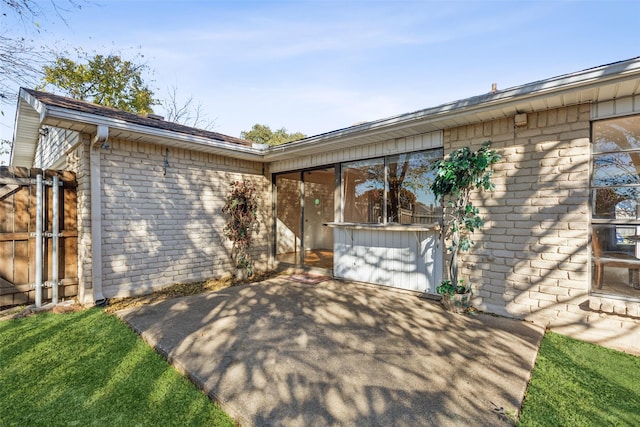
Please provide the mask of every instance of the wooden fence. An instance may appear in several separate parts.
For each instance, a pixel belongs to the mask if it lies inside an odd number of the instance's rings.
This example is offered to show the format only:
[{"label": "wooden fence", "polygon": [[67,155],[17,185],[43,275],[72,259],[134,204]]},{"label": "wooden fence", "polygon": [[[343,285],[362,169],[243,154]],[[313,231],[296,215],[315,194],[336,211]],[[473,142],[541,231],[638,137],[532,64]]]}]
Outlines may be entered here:
[{"label": "wooden fence", "polygon": [[[62,184],[59,188],[58,195],[59,204],[58,295],[61,300],[77,295],[78,280],[76,183],[75,174],[71,172],[10,167],[0,167],[0,307],[33,303],[35,299],[36,247],[35,227],[36,223],[36,176],[43,173],[43,180],[49,182],[56,176]],[[52,242],[52,185],[45,185],[43,192],[43,255],[42,276],[45,286],[42,290],[42,300],[51,300]]]}]

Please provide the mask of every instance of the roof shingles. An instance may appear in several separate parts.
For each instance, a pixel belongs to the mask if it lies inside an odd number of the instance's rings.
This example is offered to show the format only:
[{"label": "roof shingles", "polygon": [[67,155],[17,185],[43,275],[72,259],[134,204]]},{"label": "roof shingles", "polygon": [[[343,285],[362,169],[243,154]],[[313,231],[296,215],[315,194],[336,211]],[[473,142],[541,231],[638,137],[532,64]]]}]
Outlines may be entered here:
[{"label": "roof shingles", "polygon": [[88,102],[40,91],[24,88],[22,89],[46,106],[52,106],[94,115],[123,121],[129,123],[184,134],[210,139],[246,146],[252,146],[251,142],[238,138],[206,130],[196,128],[155,118],[145,116],[95,104]]}]

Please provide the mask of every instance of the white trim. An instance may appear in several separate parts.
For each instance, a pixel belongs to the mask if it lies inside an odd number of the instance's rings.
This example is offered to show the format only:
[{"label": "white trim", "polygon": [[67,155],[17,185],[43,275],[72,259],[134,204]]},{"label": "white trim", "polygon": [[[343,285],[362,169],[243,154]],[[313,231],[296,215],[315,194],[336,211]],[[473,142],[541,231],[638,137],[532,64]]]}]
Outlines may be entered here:
[{"label": "white trim", "polygon": [[348,143],[344,142],[338,145],[332,144],[333,148],[327,147],[320,143],[315,147],[309,147],[309,151],[315,149],[317,153],[305,153],[276,161],[270,162],[270,170],[274,173],[297,170],[365,159],[377,158],[411,152],[430,150],[442,148],[444,139],[443,132],[439,130],[434,132],[418,133],[410,136],[367,143],[354,138]]},{"label": "white trim", "polygon": [[81,112],[61,107],[47,106],[28,94],[25,90],[21,90],[21,100],[29,103],[33,109],[39,112],[41,120],[58,119],[93,126],[103,125],[112,128],[112,137],[118,137],[117,131],[129,132],[146,137],[146,142],[160,143],[174,147],[218,154],[240,159],[262,162],[269,162],[292,159],[304,155],[408,136],[414,133],[423,133],[440,130],[450,127],[492,119],[509,117],[519,113],[544,109],[544,105],[563,106],[606,101],[612,98],[628,96],[639,96],[640,86],[640,57],[630,59],[548,79],[447,103],[439,106],[366,123],[314,136],[282,146],[265,148],[249,147],[213,139],[206,138],[100,116],[96,114]]},{"label": "white trim", "polygon": [[284,150],[289,155],[302,151],[308,146],[321,144],[326,141],[347,141],[365,134],[369,136],[392,130],[399,130],[419,124],[437,124],[443,121],[493,110],[514,108],[524,103],[555,96],[572,94],[587,89],[594,89],[612,81],[619,83],[640,78],[640,57],[560,76],[507,89],[494,93],[490,93],[443,104],[439,106],[366,123],[307,138],[287,145],[271,148],[264,157],[267,162],[282,157]]},{"label": "white trim", "polygon": [[114,129],[147,135],[164,139],[163,144],[171,146],[170,141],[184,142],[204,148],[216,149],[223,153],[232,154],[243,153],[249,155],[253,160],[262,161],[262,154],[265,150],[208,138],[191,135],[137,124],[129,123],[125,121],[67,109],[53,106],[47,109],[47,118],[67,120],[98,126],[106,126],[110,128],[112,133]]}]

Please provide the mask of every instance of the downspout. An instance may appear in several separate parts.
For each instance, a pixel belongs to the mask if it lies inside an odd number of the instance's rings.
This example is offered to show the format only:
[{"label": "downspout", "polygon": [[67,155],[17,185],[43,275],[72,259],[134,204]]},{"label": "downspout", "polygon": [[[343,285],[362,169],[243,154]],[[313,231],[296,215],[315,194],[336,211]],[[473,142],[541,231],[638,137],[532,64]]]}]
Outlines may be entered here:
[{"label": "downspout", "polygon": [[97,128],[97,132],[90,147],[90,190],[91,220],[92,284],[94,301],[96,305],[101,306],[106,304],[107,300],[104,296],[102,290],[102,237],[101,233],[102,229],[101,216],[101,177],[100,148],[108,141],[109,128],[100,124]]},{"label": "downspout", "polygon": [[52,294],[52,304],[55,305],[58,303],[58,279],[59,273],[58,268],[59,258],[58,260],[59,244],[59,177],[54,175],[52,179],[52,259],[51,272]]},{"label": "downspout", "polygon": [[43,178],[41,173],[38,173],[36,180],[36,197],[35,250],[35,302],[36,308],[40,308],[42,304],[43,271]]}]

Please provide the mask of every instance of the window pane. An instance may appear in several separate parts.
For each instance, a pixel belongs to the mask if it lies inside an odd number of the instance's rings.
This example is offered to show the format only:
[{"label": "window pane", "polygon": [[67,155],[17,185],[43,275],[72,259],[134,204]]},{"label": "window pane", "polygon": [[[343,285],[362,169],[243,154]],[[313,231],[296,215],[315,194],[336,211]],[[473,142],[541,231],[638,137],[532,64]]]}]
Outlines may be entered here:
[{"label": "window pane", "polygon": [[593,156],[593,186],[599,186],[635,185],[640,184],[640,152],[618,152],[596,155]]},{"label": "window pane", "polygon": [[593,267],[592,280],[592,291],[631,297],[640,297],[640,227],[632,226],[606,225],[595,225],[592,231]]},{"label": "window pane", "polygon": [[344,196],[343,200],[344,210],[344,222],[371,223],[383,223],[384,170],[384,159],[375,159],[373,160],[354,162],[345,164],[342,169],[342,177]]},{"label": "window pane", "polygon": [[437,208],[435,197],[428,187],[436,175],[432,168],[433,163],[443,157],[442,149],[422,152],[410,153],[394,156],[389,159],[388,182],[387,221],[404,224],[428,224],[437,222],[441,209]]},{"label": "window pane", "polygon": [[594,152],[610,152],[622,150],[640,149],[640,116],[629,116],[607,120],[597,121],[593,123],[594,142],[593,146]]},{"label": "window pane", "polygon": [[300,263],[300,244],[301,234],[300,230],[301,196],[301,178],[300,173],[295,172],[276,176],[277,199],[276,210],[276,255],[278,261],[295,264]]},{"label": "window pane", "polygon": [[593,140],[592,218],[600,221],[607,220],[607,224],[595,224],[592,229],[592,292],[640,299],[640,116],[631,116],[593,122]]},{"label": "window pane", "polygon": [[606,188],[593,189],[593,199],[594,203],[593,218],[598,219],[640,219],[639,203],[640,197],[640,187],[610,187]]}]

